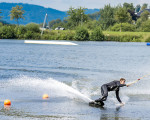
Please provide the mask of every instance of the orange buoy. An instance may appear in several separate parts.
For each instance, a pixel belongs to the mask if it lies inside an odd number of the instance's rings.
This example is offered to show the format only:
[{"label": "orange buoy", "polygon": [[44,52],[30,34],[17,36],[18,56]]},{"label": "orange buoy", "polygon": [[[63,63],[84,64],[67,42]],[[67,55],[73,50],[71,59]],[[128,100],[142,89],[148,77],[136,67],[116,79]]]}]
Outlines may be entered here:
[{"label": "orange buoy", "polygon": [[7,100],[4,101],[4,105],[11,105],[11,101],[7,99]]},{"label": "orange buoy", "polygon": [[48,99],[49,98],[48,94],[44,94],[43,97],[43,99]]}]

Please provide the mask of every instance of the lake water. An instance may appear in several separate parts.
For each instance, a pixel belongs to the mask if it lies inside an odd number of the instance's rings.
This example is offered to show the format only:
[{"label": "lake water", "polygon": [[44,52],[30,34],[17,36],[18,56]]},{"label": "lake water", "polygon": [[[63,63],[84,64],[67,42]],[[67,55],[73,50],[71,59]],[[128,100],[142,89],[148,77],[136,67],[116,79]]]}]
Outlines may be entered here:
[{"label": "lake water", "polygon": [[[21,40],[0,40],[0,118],[8,120],[30,120],[28,119],[45,120],[150,120],[150,76],[144,78],[133,86],[121,88],[120,93],[121,100],[125,102],[125,106],[119,106],[118,102],[115,97],[115,93],[111,92],[105,104],[104,108],[97,108],[88,106],[88,102],[92,99],[93,100],[99,98],[101,94],[100,88],[102,84],[109,82],[113,80],[118,80],[122,77],[126,79],[127,83],[129,83],[145,75],[150,74],[150,48],[144,43],[130,43],[108,42],[78,42],[74,41],[78,46],[56,45],[26,44]],[[12,103],[10,107],[2,105],[5,99],[10,99]],[[51,97],[46,100],[42,100],[42,95],[46,93]]]}]

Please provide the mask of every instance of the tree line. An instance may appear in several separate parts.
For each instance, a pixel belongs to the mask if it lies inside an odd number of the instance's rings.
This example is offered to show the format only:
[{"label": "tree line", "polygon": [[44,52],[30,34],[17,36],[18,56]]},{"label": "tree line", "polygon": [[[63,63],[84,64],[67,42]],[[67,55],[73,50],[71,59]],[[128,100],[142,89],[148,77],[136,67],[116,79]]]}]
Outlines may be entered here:
[{"label": "tree line", "polygon": [[[15,38],[16,39],[49,39],[78,40],[98,40],[100,41],[113,39],[116,41],[120,41],[120,39],[128,39],[128,41],[133,41],[137,40],[141,37],[139,36],[132,36],[132,35],[120,37],[104,35],[102,31],[121,31],[119,32],[125,31],[140,32],[138,31],[146,32],[150,32],[150,18],[149,20],[150,12],[146,9],[148,8],[148,4],[143,4],[142,6],[138,5],[136,7],[131,3],[125,3],[122,5],[120,5],[113,7],[109,4],[104,6],[104,8],[100,9],[100,11],[93,14],[85,14],[86,8],[81,7],[77,8],[70,7],[67,13],[68,16],[62,20],[58,19],[50,21],[49,22],[48,24],[49,28],[54,29],[59,26],[66,28],[68,30],[65,32],[56,32],[45,30],[43,36],[40,36],[40,31],[39,26],[43,27],[42,26],[42,24],[37,24],[31,23],[24,26],[25,25],[19,25],[19,19],[24,19],[24,11],[22,6],[17,6],[12,8],[10,12],[10,19],[17,21],[17,25],[6,25],[0,24],[0,38],[7,39],[11,38],[11,39]],[[139,16],[135,14],[140,12],[142,11],[141,15]],[[2,19],[2,15],[0,18]]]},{"label": "tree line", "polygon": [[[125,3],[122,5],[118,5],[114,7],[113,7],[109,4],[104,6],[104,8],[100,9],[100,11],[93,14],[85,14],[86,8],[81,7],[77,8],[70,7],[68,11],[67,10],[67,15],[68,15],[64,20],[58,19],[50,21],[49,22],[47,26],[49,26],[49,28],[54,29],[59,26],[63,27],[67,29],[74,30],[79,26],[83,26],[88,29],[91,30],[95,28],[97,26],[99,26],[103,29],[101,30],[118,31],[118,26],[120,26],[119,32],[120,31],[146,31],[146,30],[142,28],[145,27],[145,24],[149,24],[149,23],[148,19],[150,15],[150,11],[147,11],[148,5],[146,3],[141,6],[139,5],[137,5],[134,7],[133,3]],[[12,10],[10,11],[10,15],[9,15],[11,20],[15,20],[17,23],[18,26],[19,24],[19,19],[24,19],[23,13],[24,14],[25,12],[22,6],[17,5],[16,7],[12,7]],[[140,16],[137,16],[136,13],[141,12],[139,11],[143,11]],[[131,25],[130,29],[127,27]],[[0,19],[2,19],[2,16],[0,16]],[[42,28],[42,23],[40,25]],[[1,9],[0,12],[1,14]],[[129,29],[124,29],[127,28]]]},{"label": "tree line", "polygon": [[[148,20],[150,13],[150,12],[146,10],[148,8],[148,4],[143,4],[142,6],[138,5],[134,7],[135,6],[131,3],[124,3],[123,5],[119,5],[115,7],[113,7],[109,4],[104,6],[104,8],[100,9],[100,11],[93,14],[87,15],[85,13],[86,8],[81,8],[83,7],[75,8],[77,9],[71,7],[67,13],[68,15],[68,17],[63,20],[63,21],[59,19],[53,20],[49,22],[49,27],[53,29],[57,27],[57,26],[61,26],[68,29],[76,29],[76,27],[81,26],[83,26],[88,29],[91,30],[97,26],[99,26],[103,29],[101,30],[118,31],[148,31],[146,32],[150,31],[150,30],[144,29],[146,27],[145,24],[149,24],[149,20]],[[140,16],[137,16],[136,12],[137,13],[141,11],[143,11]]]}]

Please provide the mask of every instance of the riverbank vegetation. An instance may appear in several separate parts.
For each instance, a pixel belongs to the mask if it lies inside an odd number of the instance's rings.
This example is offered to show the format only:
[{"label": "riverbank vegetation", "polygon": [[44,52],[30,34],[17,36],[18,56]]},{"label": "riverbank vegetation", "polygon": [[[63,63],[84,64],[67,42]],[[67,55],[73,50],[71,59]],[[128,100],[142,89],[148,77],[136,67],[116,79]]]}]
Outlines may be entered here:
[{"label": "riverbank vegetation", "polygon": [[[16,20],[17,24],[17,25],[4,24],[0,23],[0,39],[28,39],[41,40],[39,39],[48,40],[67,40],[88,41],[86,40],[95,41],[107,41],[130,42],[150,42],[150,13],[149,9],[145,9],[148,7],[148,4],[143,4],[142,6],[138,5],[134,7],[134,5],[129,3],[124,3],[123,5],[119,5],[115,7],[113,7],[110,5],[105,5],[105,7],[98,12],[89,15],[85,13],[86,8],[81,8],[83,7],[75,8],[77,9],[71,7],[67,13],[68,17],[63,20],[63,21],[59,19],[51,21],[46,25],[45,23],[44,27],[50,28],[45,30],[41,36],[41,32],[40,28],[44,24],[40,24],[30,23],[26,25],[19,25],[19,19],[24,19],[23,13],[25,12],[22,7],[17,6],[12,8],[12,11],[10,11],[10,16],[12,20]],[[66,29],[67,30],[54,30],[54,29],[59,26],[60,26]]]},{"label": "riverbank vegetation", "polygon": [[0,35],[1,39],[23,39],[44,40],[68,40],[87,41],[87,40],[94,41],[109,41],[128,42],[150,42],[150,32],[125,32],[107,31],[103,31],[98,27],[97,26],[94,30],[90,30],[88,31],[87,29],[79,27],[77,30],[67,30],[63,31],[57,30],[45,30],[43,35],[41,37],[41,32],[38,24],[30,23],[25,26],[23,25],[18,26],[14,25],[0,25]]}]

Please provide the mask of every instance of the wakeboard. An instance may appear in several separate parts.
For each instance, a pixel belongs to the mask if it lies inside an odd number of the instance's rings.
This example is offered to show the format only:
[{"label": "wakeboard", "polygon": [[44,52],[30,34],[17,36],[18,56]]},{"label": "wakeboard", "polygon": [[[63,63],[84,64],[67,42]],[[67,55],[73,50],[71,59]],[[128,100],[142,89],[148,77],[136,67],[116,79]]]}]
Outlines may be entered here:
[{"label": "wakeboard", "polygon": [[99,102],[91,101],[93,102],[89,102],[89,106],[96,107],[103,107],[104,106],[104,102],[103,101]]}]

